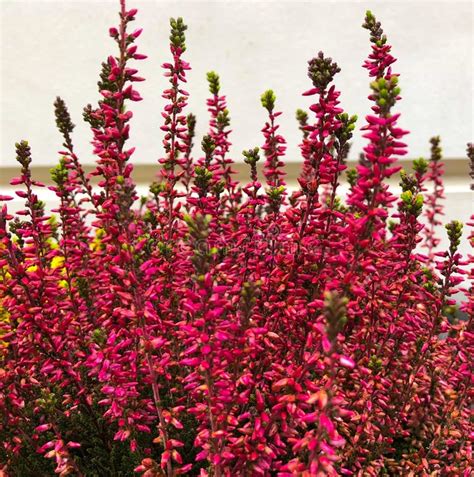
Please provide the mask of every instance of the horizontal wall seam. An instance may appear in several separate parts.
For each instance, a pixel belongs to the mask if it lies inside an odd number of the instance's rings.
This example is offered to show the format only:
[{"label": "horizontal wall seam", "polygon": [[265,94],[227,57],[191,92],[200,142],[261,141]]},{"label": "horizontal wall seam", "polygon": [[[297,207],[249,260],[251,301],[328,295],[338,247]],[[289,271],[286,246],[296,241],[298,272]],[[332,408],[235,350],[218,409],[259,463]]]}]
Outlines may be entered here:
[{"label": "horizontal wall seam", "polygon": [[[446,179],[470,182],[469,173],[469,163],[467,158],[450,158],[443,159]],[[134,180],[137,184],[147,184],[152,182],[158,175],[160,168],[158,164],[134,164],[134,168],[132,176]],[[9,185],[11,179],[20,175],[20,168],[15,166],[0,166],[0,187]],[[40,165],[31,167],[33,178],[41,182],[51,185],[50,169],[54,166]],[[295,182],[300,173],[302,165],[302,162],[286,162],[284,170],[286,174],[285,179],[288,182]],[[236,179],[244,182],[249,179],[249,169],[248,165],[242,162],[237,162],[231,166],[236,172]],[[412,168],[412,160],[403,159],[397,163],[409,172]],[[88,173],[94,169],[95,165],[84,165],[84,170]],[[355,167],[358,162],[349,160],[347,163],[348,168]],[[264,180],[261,171],[263,161],[258,164],[260,180]],[[341,178],[344,179],[344,173]]]}]

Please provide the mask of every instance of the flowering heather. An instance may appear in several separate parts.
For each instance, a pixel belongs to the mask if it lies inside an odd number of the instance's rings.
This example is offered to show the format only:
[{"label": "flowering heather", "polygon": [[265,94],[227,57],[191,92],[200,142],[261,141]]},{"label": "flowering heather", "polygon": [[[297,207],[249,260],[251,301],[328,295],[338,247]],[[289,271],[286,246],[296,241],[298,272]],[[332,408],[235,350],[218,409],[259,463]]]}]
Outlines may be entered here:
[{"label": "flowering heather", "polygon": [[[14,215],[8,211],[9,196],[1,195],[0,230],[0,476],[161,476],[194,475],[220,477],[249,476],[470,476],[473,472],[472,443],[473,354],[474,348],[473,253],[463,258],[458,251],[464,225],[454,219],[445,225],[450,247],[439,251],[435,228],[441,221],[443,192],[440,138],[432,138],[432,160],[416,159],[412,174],[400,169],[396,161],[407,152],[398,106],[401,91],[391,47],[379,21],[368,11],[363,26],[369,32],[370,53],[363,65],[369,72],[371,111],[361,129],[367,142],[358,168],[347,171],[346,160],[358,118],[343,110],[337,85],[338,63],[320,51],[308,64],[309,111],[298,110],[303,165],[296,191],[286,188],[284,165],[286,142],[280,132],[277,99],[272,89],[262,93],[261,104],[267,113],[261,143],[243,152],[250,179],[239,185],[232,169],[230,115],[217,73],[209,72],[209,131],[199,142],[195,136],[196,117],[187,110],[186,26],[181,18],[171,19],[170,61],[163,64],[167,85],[163,93],[167,103],[156,126],[164,133],[157,174],[147,197],[138,198],[133,177],[131,122],[134,102],[141,100],[137,62],[146,58],[136,44],[142,30],[130,28],[138,12],[120,2],[120,24],[108,30],[117,47],[101,66],[98,104],[84,107],[84,119],[90,125],[96,168],[86,175],[73,146],[73,124],[64,100],[57,98],[54,105],[61,146],[57,166],[51,170],[52,186],[60,205],[49,213],[38,197],[41,184],[31,176],[32,151],[25,140],[15,144],[20,174],[10,182],[26,205]],[[387,180],[399,174],[401,190],[399,197],[390,189]],[[350,187],[346,197],[339,195],[344,170]],[[434,182],[433,191],[426,196],[428,182]],[[472,164],[474,152],[470,144],[467,151]],[[466,232],[474,246],[473,228]],[[459,309],[454,296],[463,296]]]}]

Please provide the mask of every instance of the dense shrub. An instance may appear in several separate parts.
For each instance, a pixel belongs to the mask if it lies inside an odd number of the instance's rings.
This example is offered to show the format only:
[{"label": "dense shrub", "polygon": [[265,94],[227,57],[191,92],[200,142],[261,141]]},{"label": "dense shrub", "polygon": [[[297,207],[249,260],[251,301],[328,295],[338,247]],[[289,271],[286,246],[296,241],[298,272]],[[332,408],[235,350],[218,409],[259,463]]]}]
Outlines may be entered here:
[{"label": "dense shrub", "polygon": [[[129,105],[141,99],[134,85],[141,80],[132,62],[145,59],[135,44],[142,30],[129,31],[137,10],[127,10],[122,0],[119,27],[109,30],[119,49],[102,64],[99,105],[84,108],[84,119],[90,124],[97,164],[92,174],[86,175],[72,143],[73,124],[63,99],[55,102],[56,123],[64,141],[58,165],[51,172],[60,206],[50,216],[34,191],[45,186],[31,178],[31,150],[24,140],[15,145],[21,174],[11,181],[26,208],[13,216],[4,204],[0,214],[1,335],[0,362],[0,460],[4,476],[83,475],[87,476],[166,475],[258,476],[389,475],[472,476],[472,423],[469,416],[472,396],[473,331],[472,256],[462,259],[458,251],[463,224],[453,220],[446,225],[450,249],[439,252],[435,229],[442,212],[442,161],[439,138],[433,138],[431,160],[415,160],[412,174],[400,170],[395,161],[407,151],[396,110],[400,95],[398,75],[391,70],[395,59],[379,22],[368,11],[363,25],[370,33],[371,52],[363,66],[369,71],[372,111],[362,128],[367,144],[357,169],[346,171],[350,192],[342,198],[337,193],[357,118],[342,111],[334,80],[340,67],[321,52],[308,62],[309,90],[303,94],[315,98],[309,112],[296,113],[302,132],[301,153],[304,161],[297,190],[291,191],[284,179],[285,140],[279,133],[275,94],[269,89],[260,99],[269,116],[262,130],[264,146],[243,151],[251,179],[245,185],[236,182],[229,152],[230,119],[217,73],[209,73],[209,132],[201,141],[202,153],[193,155],[195,116],[185,113],[188,94],[183,88],[190,65],[184,60],[186,27],[181,18],[171,21],[171,62],[163,65],[169,84],[163,95],[168,101],[162,115],[163,147],[159,177],[146,197],[138,198],[132,176]],[[386,181],[400,171],[401,197],[396,198]],[[460,321],[454,294],[464,292],[461,308],[468,319]],[[263,161],[264,187],[258,178],[257,161]],[[422,226],[423,208],[429,225]]]}]

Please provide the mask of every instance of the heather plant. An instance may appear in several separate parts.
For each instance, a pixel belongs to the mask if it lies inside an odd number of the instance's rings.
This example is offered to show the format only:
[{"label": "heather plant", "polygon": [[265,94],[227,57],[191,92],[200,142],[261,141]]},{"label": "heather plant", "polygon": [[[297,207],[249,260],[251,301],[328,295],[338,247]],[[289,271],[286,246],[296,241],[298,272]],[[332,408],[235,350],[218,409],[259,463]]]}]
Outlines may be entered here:
[{"label": "heather plant", "polygon": [[[439,251],[435,227],[441,224],[443,191],[440,139],[432,138],[431,160],[416,159],[411,173],[400,169],[398,158],[408,153],[397,109],[401,91],[388,38],[371,12],[367,12],[363,27],[369,31],[371,51],[363,66],[369,71],[371,110],[362,129],[367,143],[357,168],[347,170],[346,161],[358,118],[342,110],[337,82],[338,64],[321,52],[308,62],[309,89],[302,94],[313,99],[309,111],[297,110],[303,165],[295,191],[285,183],[286,141],[279,131],[277,97],[270,89],[259,98],[268,116],[262,128],[262,143],[242,152],[249,169],[249,181],[239,184],[232,169],[230,116],[217,72],[209,72],[209,130],[199,142],[195,137],[196,118],[187,108],[186,26],[181,18],[170,20],[170,62],[163,64],[167,83],[161,129],[164,135],[157,176],[146,197],[138,197],[133,179],[133,147],[129,145],[133,103],[142,100],[135,84],[142,81],[134,62],[145,59],[136,42],[142,31],[129,28],[138,13],[120,1],[120,24],[108,30],[118,49],[101,66],[98,104],[85,106],[83,118],[90,125],[96,168],[86,175],[72,143],[74,126],[64,100],[57,98],[53,107],[63,143],[50,177],[60,206],[50,212],[38,198],[39,183],[31,175],[32,152],[26,140],[15,144],[20,173],[11,183],[26,206],[14,215],[8,211],[9,196],[3,195],[0,216],[0,476],[178,476],[308,476],[343,475],[472,476],[472,391],[474,338],[473,255],[462,257],[458,251],[464,225],[454,219],[445,225],[450,247]],[[388,180],[399,174],[400,196],[389,187]],[[460,295],[465,321],[452,312]],[[340,187],[345,170],[350,189],[344,197]],[[472,171],[474,150],[468,145]],[[472,227],[467,233],[474,246]]]}]

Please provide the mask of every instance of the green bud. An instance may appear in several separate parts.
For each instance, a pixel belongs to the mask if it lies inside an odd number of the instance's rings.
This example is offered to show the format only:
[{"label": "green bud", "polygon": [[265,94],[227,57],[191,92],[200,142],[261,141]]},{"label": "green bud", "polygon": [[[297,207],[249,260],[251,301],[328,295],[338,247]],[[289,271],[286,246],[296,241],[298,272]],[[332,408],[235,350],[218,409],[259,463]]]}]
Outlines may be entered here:
[{"label": "green bud", "polygon": [[92,338],[92,341],[98,344],[104,344],[106,340],[106,334],[104,330],[97,328],[93,330],[91,338]]},{"label": "green bud", "polygon": [[216,145],[214,139],[209,135],[205,135],[202,140],[201,145],[203,152],[208,156],[212,155],[216,147]]},{"label": "green bud", "polygon": [[218,196],[219,195],[224,191],[225,187],[225,181],[223,180],[219,180],[221,181],[216,182],[213,188],[214,193]]},{"label": "green bud", "polygon": [[146,223],[150,223],[152,222],[154,218],[153,214],[150,210],[146,210],[143,215],[143,218]]},{"label": "green bud", "polygon": [[206,192],[211,181],[213,176],[212,172],[205,167],[201,166],[196,166],[194,170],[195,172],[195,183],[198,188],[204,193]]},{"label": "green bud", "polygon": [[64,185],[67,180],[68,176],[68,170],[66,166],[66,160],[63,156],[59,161],[59,163],[54,168],[50,169],[50,174],[52,179],[60,189]]},{"label": "green bud", "polygon": [[417,194],[415,198],[415,202],[414,204],[417,209],[421,209],[423,205],[424,199],[422,194]]},{"label": "green bud", "polygon": [[207,73],[207,80],[209,84],[209,89],[210,93],[217,96],[220,90],[220,84],[219,75],[213,71],[211,71]]},{"label": "green bud", "polygon": [[164,188],[164,184],[156,182],[154,182],[149,186],[150,193],[156,196],[163,192]]},{"label": "green bud", "polygon": [[297,109],[296,112],[296,117],[297,121],[301,124],[299,125],[302,126],[306,124],[308,119],[308,113],[305,111],[301,109]]},{"label": "green bud", "polygon": [[274,108],[275,103],[276,99],[276,95],[274,94],[273,90],[266,90],[261,96],[261,103],[264,108],[271,114]]},{"label": "green bud", "polygon": [[452,254],[457,251],[457,249],[459,246],[462,233],[463,225],[461,221],[454,220],[449,223],[445,225],[448,235],[450,242],[450,251]]},{"label": "green bud", "polygon": [[181,48],[182,51],[185,51],[186,48],[185,43],[185,31],[187,30],[187,26],[184,24],[183,19],[180,17],[176,19],[170,18],[171,33],[169,38],[173,46]]},{"label": "green bud", "polygon": [[244,162],[250,165],[254,165],[258,162],[260,158],[259,153],[259,149],[260,148],[256,147],[254,149],[244,150],[242,154],[244,155]]},{"label": "green bud", "polygon": [[188,214],[184,214],[183,217],[183,219],[188,226],[191,226],[193,224],[193,220],[191,216]]},{"label": "green bud", "polygon": [[410,190],[406,190],[408,191],[404,191],[401,195],[401,199],[405,205],[411,205],[413,194]]},{"label": "green bud", "polygon": [[382,366],[382,360],[376,356],[374,355],[372,355],[370,359],[368,364],[368,368],[377,373],[381,370]]},{"label": "green bud", "polygon": [[280,199],[283,194],[285,191],[285,187],[283,186],[280,186],[276,187],[272,187],[266,190],[267,194],[268,195],[270,199],[275,200]]},{"label": "green bud", "polygon": [[370,83],[370,88],[376,91],[380,90],[379,89],[379,85],[377,81],[374,81]]},{"label": "green bud", "polygon": [[390,219],[388,222],[388,228],[391,233],[393,233],[394,232],[396,227],[398,224],[398,222],[394,220]]},{"label": "green bud", "polygon": [[219,127],[222,128],[226,127],[230,125],[230,119],[229,112],[227,109],[223,109],[225,110],[219,112],[217,116],[216,121]]},{"label": "green bud", "polygon": [[435,136],[430,139],[431,147],[431,161],[436,162],[437,162],[442,159],[442,150],[440,146],[441,140],[439,136]]},{"label": "green bud", "polygon": [[332,58],[328,57],[324,57],[323,52],[319,51],[318,56],[312,59],[308,63],[308,75],[312,82],[314,86],[320,90],[325,90],[334,77],[341,70],[336,63],[332,61]]},{"label": "green bud", "polygon": [[188,130],[188,133],[190,137],[194,137],[195,131],[196,121],[196,117],[194,114],[190,113],[189,113],[186,118],[186,122]]},{"label": "green bud", "polygon": [[171,246],[163,242],[158,242],[157,245],[158,250],[161,255],[166,258],[168,258],[172,256],[172,250]]}]

